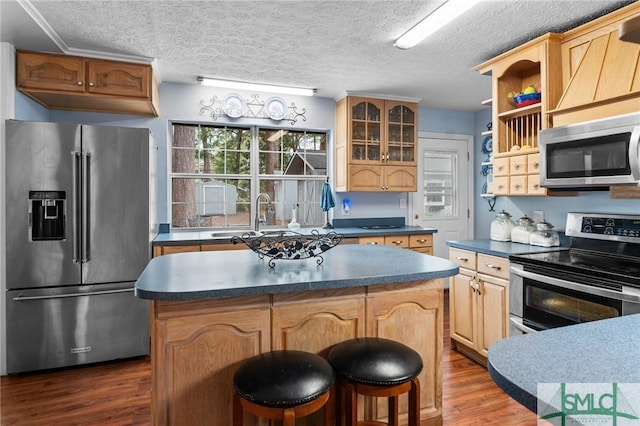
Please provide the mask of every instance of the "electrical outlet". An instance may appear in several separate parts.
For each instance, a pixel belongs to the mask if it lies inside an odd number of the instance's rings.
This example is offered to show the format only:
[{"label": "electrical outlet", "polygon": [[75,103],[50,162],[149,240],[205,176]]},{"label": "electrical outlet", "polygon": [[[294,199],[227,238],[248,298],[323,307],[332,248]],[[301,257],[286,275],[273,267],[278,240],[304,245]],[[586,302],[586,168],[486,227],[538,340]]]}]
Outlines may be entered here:
[{"label": "electrical outlet", "polygon": [[534,210],[533,213],[533,221],[537,223],[539,222],[543,222],[544,220],[544,211],[540,210]]},{"label": "electrical outlet", "polygon": [[406,198],[400,198],[399,201],[399,208],[401,209],[405,209],[406,207]]}]

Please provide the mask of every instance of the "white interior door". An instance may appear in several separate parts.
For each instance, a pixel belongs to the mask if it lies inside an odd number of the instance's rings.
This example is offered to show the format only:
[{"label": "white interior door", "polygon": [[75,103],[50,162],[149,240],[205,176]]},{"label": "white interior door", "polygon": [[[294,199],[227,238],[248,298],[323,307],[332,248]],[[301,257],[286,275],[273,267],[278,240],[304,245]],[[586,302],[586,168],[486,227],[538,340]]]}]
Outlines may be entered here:
[{"label": "white interior door", "polygon": [[435,228],[439,231],[434,234],[434,256],[448,258],[446,240],[465,240],[473,237],[473,218],[471,213],[473,208],[473,179],[472,137],[467,135],[426,134],[419,134],[418,145],[418,191],[412,196],[412,216],[414,225]]}]

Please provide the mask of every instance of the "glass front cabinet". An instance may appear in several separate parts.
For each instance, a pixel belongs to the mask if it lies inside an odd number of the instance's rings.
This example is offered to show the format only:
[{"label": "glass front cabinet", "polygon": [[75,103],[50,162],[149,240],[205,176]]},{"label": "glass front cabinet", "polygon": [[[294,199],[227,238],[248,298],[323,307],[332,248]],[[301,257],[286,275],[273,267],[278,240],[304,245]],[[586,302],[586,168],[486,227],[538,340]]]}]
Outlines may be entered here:
[{"label": "glass front cabinet", "polygon": [[417,187],[416,173],[417,127],[418,103],[414,102],[348,96],[338,101],[336,108],[336,191],[416,191]]}]

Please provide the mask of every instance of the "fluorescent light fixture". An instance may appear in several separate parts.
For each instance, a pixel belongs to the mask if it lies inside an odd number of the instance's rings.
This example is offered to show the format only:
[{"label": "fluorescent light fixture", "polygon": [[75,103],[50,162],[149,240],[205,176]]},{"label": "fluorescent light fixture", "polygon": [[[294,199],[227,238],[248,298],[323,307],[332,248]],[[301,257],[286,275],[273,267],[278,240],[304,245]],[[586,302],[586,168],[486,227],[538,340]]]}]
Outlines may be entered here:
[{"label": "fluorescent light fixture", "polygon": [[456,18],[464,13],[479,2],[481,0],[448,0],[437,9],[426,17],[395,41],[394,46],[400,49],[408,49],[416,45],[430,35],[434,33]]},{"label": "fluorescent light fixture", "polygon": [[236,81],[215,79],[210,78],[198,77],[198,80],[202,85],[252,91],[250,90],[265,92],[296,95],[307,96],[312,96],[316,93],[316,89],[301,88],[284,86],[250,83]]}]

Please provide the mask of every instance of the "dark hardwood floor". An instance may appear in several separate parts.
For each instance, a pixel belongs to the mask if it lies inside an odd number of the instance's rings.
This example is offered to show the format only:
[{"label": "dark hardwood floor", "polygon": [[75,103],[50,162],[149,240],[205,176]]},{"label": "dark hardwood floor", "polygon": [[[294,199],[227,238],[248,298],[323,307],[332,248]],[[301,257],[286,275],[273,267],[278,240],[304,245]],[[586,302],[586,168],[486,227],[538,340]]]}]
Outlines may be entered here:
[{"label": "dark hardwood floor", "polygon": [[[150,425],[150,363],[148,357],[43,373],[3,376],[0,383],[0,426],[18,426],[121,425]],[[459,425],[532,426],[537,424],[537,416],[507,396],[492,381],[485,368],[449,348],[449,335],[448,308],[445,303],[445,337],[443,359],[443,425]]]}]

